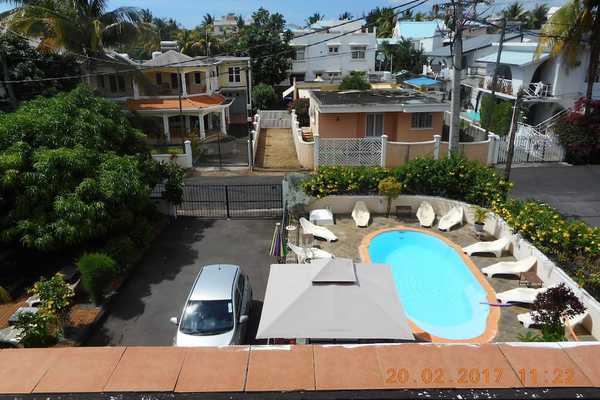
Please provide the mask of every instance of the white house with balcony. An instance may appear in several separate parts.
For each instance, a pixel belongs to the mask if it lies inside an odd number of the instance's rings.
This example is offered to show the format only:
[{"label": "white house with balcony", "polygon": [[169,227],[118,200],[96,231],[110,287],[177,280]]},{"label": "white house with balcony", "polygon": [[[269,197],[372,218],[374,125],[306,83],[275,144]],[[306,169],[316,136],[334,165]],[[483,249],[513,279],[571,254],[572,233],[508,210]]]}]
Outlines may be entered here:
[{"label": "white house with balcony", "polygon": [[152,59],[139,64],[130,61],[131,68],[123,67],[116,67],[114,63],[102,63],[99,68],[103,72],[87,82],[98,94],[122,103],[125,108],[144,117],[145,124],[144,129],[150,139],[169,142],[179,142],[192,135],[196,135],[202,138],[216,132],[227,134],[228,124],[245,124],[251,107],[251,80],[249,70],[250,59],[246,57],[199,57],[193,58],[173,50],[153,53]]},{"label": "white house with balcony", "polygon": [[377,40],[374,28],[370,30],[362,28],[363,21],[358,21],[339,26],[343,21],[322,21],[309,27],[292,30],[294,37],[289,44],[295,49],[290,77],[290,81],[337,81],[354,70],[367,73],[375,72],[375,56],[377,49]]}]

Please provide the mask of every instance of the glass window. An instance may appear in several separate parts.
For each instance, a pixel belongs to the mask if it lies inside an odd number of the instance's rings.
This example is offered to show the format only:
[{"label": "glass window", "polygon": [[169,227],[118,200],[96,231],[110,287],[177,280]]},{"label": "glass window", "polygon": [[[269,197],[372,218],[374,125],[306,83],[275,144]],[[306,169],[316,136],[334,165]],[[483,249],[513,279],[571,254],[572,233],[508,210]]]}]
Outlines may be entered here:
[{"label": "glass window", "polygon": [[236,297],[237,295],[236,302],[236,311],[238,314],[241,313],[242,300],[244,292],[244,290],[245,280],[243,275],[240,275],[237,286],[236,291]]},{"label": "glass window", "polygon": [[296,47],[295,52],[295,60],[297,61],[301,61],[305,59],[305,48],[303,47]]},{"label": "glass window", "polygon": [[194,75],[194,80],[195,84],[201,84],[202,79],[201,78],[201,73],[199,72],[195,72]]},{"label": "glass window", "polygon": [[121,92],[125,92],[125,80],[123,76],[117,76],[118,86],[119,91]]},{"label": "glass window", "polygon": [[366,55],[366,46],[353,46],[351,47],[351,51],[352,59],[355,60],[361,60],[365,59]]},{"label": "glass window", "polygon": [[214,300],[210,301],[189,301],[184,311],[179,329],[183,333],[193,335],[212,335],[224,333],[232,330],[234,325],[233,310],[233,306],[231,300]]},{"label": "glass window", "polygon": [[432,114],[430,113],[412,113],[411,126],[411,128],[418,129],[423,129],[432,128]]},{"label": "glass window", "polygon": [[162,83],[162,74],[160,73],[156,73],[156,83],[157,85],[161,85]]},{"label": "glass window", "polygon": [[105,82],[104,75],[98,75],[97,78],[97,86],[100,88],[105,88]]},{"label": "glass window", "polygon": [[229,77],[229,82],[241,82],[241,71],[240,67],[229,67],[228,71]]},{"label": "glass window", "polygon": [[384,113],[368,113],[366,123],[366,137],[375,137],[383,135],[384,127]]},{"label": "glass window", "polygon": [[114,93],[115,92],[117,92],[117,84],[115,75],[109,75],[109,83],[110,91]]},{"label": "glass window", "polygon": [[330,46],[329,49],[328,48],[330,54],[334,54],[339,52],[339,47],[337,46]]},{"label": "glass window", "polygon": [[171,73],[171,88],[176,89],[179,87],[179,77],[177,73]]}]

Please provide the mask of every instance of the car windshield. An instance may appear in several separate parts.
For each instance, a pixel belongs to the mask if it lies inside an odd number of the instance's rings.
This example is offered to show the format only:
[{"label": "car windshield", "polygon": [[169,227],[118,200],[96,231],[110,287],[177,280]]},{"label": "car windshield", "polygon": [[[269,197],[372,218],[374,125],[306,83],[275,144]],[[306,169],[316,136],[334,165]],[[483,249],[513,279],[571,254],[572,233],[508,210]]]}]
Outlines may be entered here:
[{"label": "car windshield", "polygon": [[234,322],[233,315],[233,308],[231,300],[214,300],[212,301],[189,301],[184,311],[180,327],[182,333],[194,335],[213,335],[227,332],[233,329]]}]

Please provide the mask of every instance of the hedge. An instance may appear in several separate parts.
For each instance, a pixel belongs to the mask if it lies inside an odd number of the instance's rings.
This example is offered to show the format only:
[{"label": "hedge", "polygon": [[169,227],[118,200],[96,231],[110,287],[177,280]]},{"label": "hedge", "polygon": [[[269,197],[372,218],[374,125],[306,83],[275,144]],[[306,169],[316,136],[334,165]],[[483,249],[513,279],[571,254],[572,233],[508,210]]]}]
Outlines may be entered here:
[{"label": "hedge", "polygon": [[378,194],[377,185],[382,179],[393,176],[403,184],[403,193],[437,196],[458,200],[488,208],[504,219],[512,228],[514,232],[528,240],[555,262],[581,286],[593,295],[596,299],[600,299],[600,228],[593,228],[579,220],[568,220],[547,204],[532,200],[525,201],[507,198],[507,194],[512,186],[511,182],[505,180],[495,169],[456,157],[441,160],[417,159],[397,168],[388,169],[379,167],[320,167],[318,172],[302,183],[304,191],[308,195],[319,198],[331,195],[359,195]]}]

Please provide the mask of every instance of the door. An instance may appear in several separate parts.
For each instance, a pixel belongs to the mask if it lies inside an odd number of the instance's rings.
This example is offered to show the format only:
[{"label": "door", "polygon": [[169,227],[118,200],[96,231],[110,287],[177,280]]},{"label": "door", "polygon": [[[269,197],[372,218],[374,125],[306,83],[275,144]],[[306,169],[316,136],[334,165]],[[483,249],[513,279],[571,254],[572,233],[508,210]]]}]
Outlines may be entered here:
[{"label": "door", "polygon": [[366,128],[365,137],[378,137],[383,135],[384,127],[384,113],[367,113],[366,118]]}]

